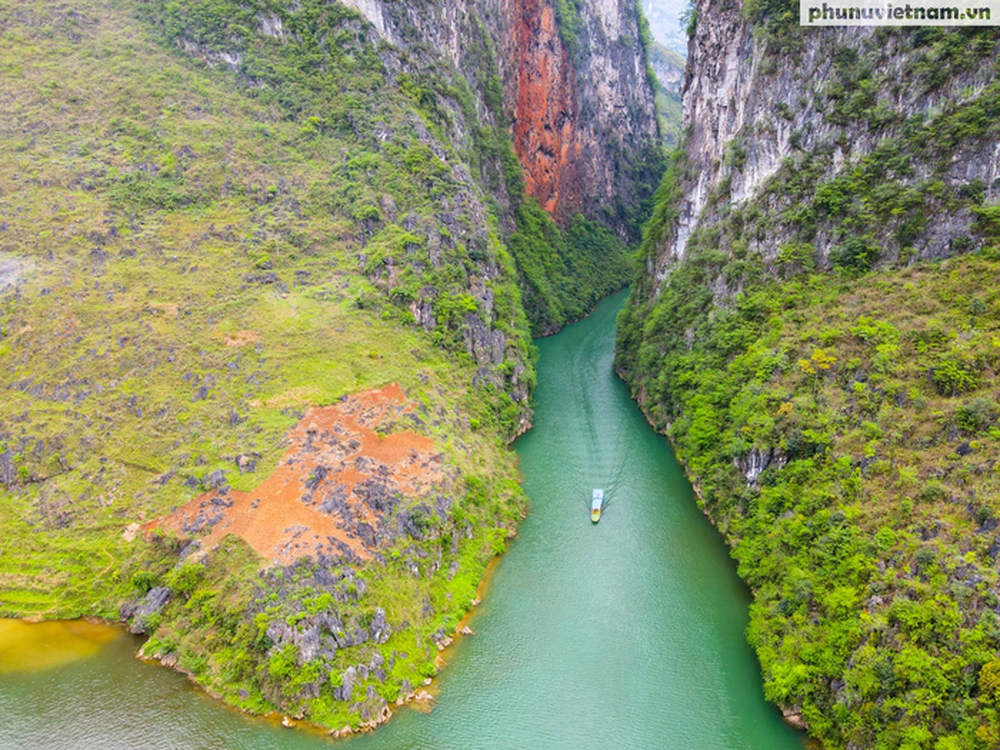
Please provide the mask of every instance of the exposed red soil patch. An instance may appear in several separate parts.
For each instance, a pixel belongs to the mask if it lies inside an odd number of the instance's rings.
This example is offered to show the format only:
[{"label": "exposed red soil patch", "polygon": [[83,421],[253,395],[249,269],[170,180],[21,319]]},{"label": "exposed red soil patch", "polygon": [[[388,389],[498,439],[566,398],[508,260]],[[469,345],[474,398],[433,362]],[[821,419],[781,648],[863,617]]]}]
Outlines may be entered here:
[{"label": "exposed red soil patch", "polygon": [[196,497],[170,515],[146,525],[147,533],[157,526],[184,536],[197,536],[205,552],[218,544],[228,534],[238,534],[261,556],[288,564],[301,557],[324,554],[369,557],[378,548],[379,532],[388,516],[408,497],[425,496],[440,486],[444,478],[441,455],[435,453],[432,439],[395,428],[401,423],[420,423],[397,383],[381,389],[351,396],[332,406],[311,408],[289,435],[289,446],[275,471],[253,492],[240,492],[221,487]]}]

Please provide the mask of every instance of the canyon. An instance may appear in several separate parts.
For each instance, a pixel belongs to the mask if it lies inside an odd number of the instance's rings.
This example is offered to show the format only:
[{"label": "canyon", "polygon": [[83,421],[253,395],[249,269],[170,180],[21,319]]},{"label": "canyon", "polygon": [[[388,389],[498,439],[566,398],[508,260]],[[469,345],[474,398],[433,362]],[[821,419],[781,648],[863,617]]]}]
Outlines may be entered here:
[{"label": "canyon", "polygon": [[536,358],[531,333],[556,331],[628,281],[626,246],[636,242],[661,170],[657,123],[638,10],[626,1],[395,4],[366,0],[349,5],[312,2],[32,3],[20,4],[3,27],[0,133],[13,146],[0,154],[0,352],[6,401],[0,426],[0,614],[6,617],[121,620],[147,638],[142,651],[244,712],[282,714],[344,732],[375,726],[437,673],[439,653],[476,600],[479,583],[527,510],[509,443],[529,427]]}]

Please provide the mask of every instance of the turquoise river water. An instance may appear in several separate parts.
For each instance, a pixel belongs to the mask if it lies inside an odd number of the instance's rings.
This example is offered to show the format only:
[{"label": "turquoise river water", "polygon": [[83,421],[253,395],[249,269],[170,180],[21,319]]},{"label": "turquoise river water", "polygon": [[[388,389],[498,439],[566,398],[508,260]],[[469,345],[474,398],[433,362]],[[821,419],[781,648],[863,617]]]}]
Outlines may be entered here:
[{"label": "turquoise river water", "polygon": [[[310,731],[285,729],[272,720],[244,717],[203,694],[179,675],[133,659],[139,641],[129,636],[73,632],[52,625],[5,649],[0,629],[0,748],[306,748],[338,746],[350,750],[542,748],[645,748],[669,750],[803,750],[804,741],[763,698],[758,666],[744,638],[749,597],[718,534],[697,509],[693,493],[666,441],[651,431],[612,368],[615,316],[625,298],[621,293],[604,301],[592,316],[541,342],[534,428],[515,444],[532,510],[497,569],[470,626],[477,632],[450,649],[437,703],[429,714],[406,708],[375,733],[336,743]],[[593,487],[606,488],[609,506],[599,525],[590,524],[589,499]],[[19,659],[32,664],[31,649],[46,652],[45,669],[18,668]]]}]

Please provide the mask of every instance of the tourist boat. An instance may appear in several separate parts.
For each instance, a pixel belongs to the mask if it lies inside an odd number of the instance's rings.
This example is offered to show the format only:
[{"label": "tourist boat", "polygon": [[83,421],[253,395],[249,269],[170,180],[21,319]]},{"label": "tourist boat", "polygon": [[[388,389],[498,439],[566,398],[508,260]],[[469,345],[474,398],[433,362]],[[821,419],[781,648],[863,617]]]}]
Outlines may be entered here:
[{"label": "tourist boat", "polygon": [[604,498],[604,491],[601,489],[594,489],[592,494],[591,517],[593,523],[597,523],[600,519],[602,511]]}]

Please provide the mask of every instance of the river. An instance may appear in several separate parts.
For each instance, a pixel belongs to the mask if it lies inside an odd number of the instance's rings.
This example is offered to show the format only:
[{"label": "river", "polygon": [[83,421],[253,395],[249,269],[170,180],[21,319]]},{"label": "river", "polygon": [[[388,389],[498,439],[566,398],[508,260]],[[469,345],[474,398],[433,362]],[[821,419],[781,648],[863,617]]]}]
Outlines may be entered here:
[{"label": "river", "polygon": [[[375,733],[334,744],[352,750],[543,748],[648,748],[660,750],[803,750],[804,741],[763,698],[758,665],[744,638],[749,597],[717,532],[697,509],[692,491],[666,441],[650,429],[612,369],[615,315],[624,301],[624,292],[605,300],[590,317],[538,343],[541,354],[533,429],[515,443],[531,511],[489,583],[485,599],[470,622],[477,635],[458,640],[440,677],[440,697],[430,714],[406,708]],[[178,674],[132,659],[139,642],[124,633],[113,638],[68,624],[33,626],[14,624],[0,634],[0,745],[4,748],[328,748],[331,741],[306,731],[285,729],[273,721],[245,717],[208,698]],[[609,505],[599,525],[589,521],[589,498],[593,487],[605,487]],[[31,669],[31,651],[45,654],[46,669]]]}]

